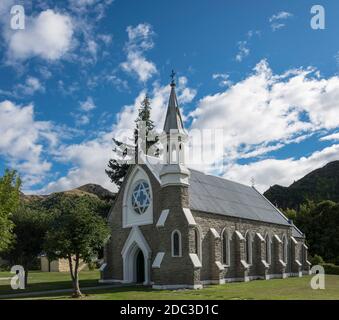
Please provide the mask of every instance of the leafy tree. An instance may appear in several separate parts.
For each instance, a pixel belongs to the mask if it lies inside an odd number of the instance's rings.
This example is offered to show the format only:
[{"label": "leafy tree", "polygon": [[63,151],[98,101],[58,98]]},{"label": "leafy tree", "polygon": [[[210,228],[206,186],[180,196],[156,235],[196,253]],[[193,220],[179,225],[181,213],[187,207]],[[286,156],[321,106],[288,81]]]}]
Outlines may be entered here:
[{"label": "leafy tree", "polygon": [[288,219],[292,220],[293,221],[297,220],[296,219],[297,214],[296,210],[287,208],[288,209],[284,210],[283,211]]},{"label": "leafy tree", "polygon": [[313,267],[315,265],[320,265],[324,264],[324,261],[322,257],[316,254],[312,257],[309,258],[311,259],[309,259]]},{"label": "leafy tree", "polygon": [[73,288],[73,297],[78,297],[82,296],[79,285],[79,267],[80,259],[89,264],[98,252],[99,252],[108,236],[109,232],[105,220],[96,213],[91,210],[90,201],[89,197],[63,196],[55,206],[56,213],[54,218],[47,233],[45,243],[45,249],[49,259],[53,260],[63,258],[68,259]]},{"label": "leafy tree", "polygon": [[[150,115],[151,111],[151,103],[149,98],[147,94],[141,104],[136,122],[136,126],[134,130],[133,145],[128,145],[117,140],[113,138],[114,147],[113,151],[116,157],[109,160],[108,167],[105,171],[113,183],[114,183],[120,187],[127,172],[130,166],[127,160],[133,160],[137,163],[138,147],[139,146],[144,143],[146,150],[146,155],[152,147],[158,142],[158,137],[151,139],[151,133],[153,133],[154,127],[154,123],[151,119]],[[142,141],[143,134],[142,130],[145,133],[146,141]],[[143,122],[146,128],[140,128],[140,123]],[[159,152],[156,148],[153,153],[157,156]],[[122,164],[118,159],[125,160]],[[132,157],[129,159],[128,156]]]},{"label": "leafy tree", "polygon": [[13,233],[12,233],[14,225],[10,218],[11,214],[16,210],[19,205],[20,201],[20,193],[21,181],[16,172],[17,171],[12,171],[6,170],[4,176],[0,178],[0,242],[0,252],[6,250],[10,245],[13,240]]},{"label": "leafy tree", "polygon": [[323,201],[315,205],[312,201],[302,205],[300,210],[297,214],[296,225],[301,228],[306,235],[307,241],[310,247],[310,253],[320,255],[327,262],[334,262],[339,253],[339,204],[331,201]]},{"label": "leafy tree", "polygon": [[28,273],[31,268],[34,267],[37,256],[42,252],[44,239],[48,226],[48,224],[51,219],[50,214],[37,210],[31,209],[26,205],[22,205],[12,214],[11,219],[15,226],[13,230],[15,237],[14,243],[6,253],[5,256],[12,264],[18,264],[23,266],[25,270],[25,285],[27,285]]}]

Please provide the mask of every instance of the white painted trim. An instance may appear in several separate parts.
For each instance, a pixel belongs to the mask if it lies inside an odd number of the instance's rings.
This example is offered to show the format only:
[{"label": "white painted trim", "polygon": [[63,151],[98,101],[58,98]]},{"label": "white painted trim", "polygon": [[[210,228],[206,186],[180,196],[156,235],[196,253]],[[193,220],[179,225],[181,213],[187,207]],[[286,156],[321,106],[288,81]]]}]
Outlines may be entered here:
[{"label": "white painted trim", "polygon": [[219,261],[215,261],[215,263],[217,267],[219,270],[219,271],[223,271],[225,269],[225,265],[224,265]]},{"label": "white painted trim", "polygon": [[294,237],[292,236],[290,237],[292,242],[296,245],[298,244],[298,243]]},{"label": "white painted trim", "polygon": [[300,268],[302,265],[299,260],[296,259],[295,262]]},{"label": "white painted trim", "polygon": [[163,209],[161,213],[157,223],[156,226],[157,227],[164,227],[166,221],[170,210],[168,209]]},{"label": "white painted trim", "polygon": [[[253,237],[251,231],[247,230],[249,231],[246,231],[244,239],[245,239],[245,256],[247,264],[250,266],[253,264]],[[248,257],[250,259],[247,259],[247,255]]]},{"label": "white painted trim", "polygon": [[214,238],[216,239],[220,238],[220,236],[218,232],[217,232],[215,228],[210,228],[210,230]]},{"label": "white painted trim", "polygon": [[265,240],[262,235],[258,232],[256,234],[259,239],[261,242],[265,242]]},{"label": "white painted trim", "polygon": [[187,288],[188,289],[202,289],[203,287],[203,285],[202,284],[190,285],[186,284],[182,284],[164,285],[154,285],[156,284],[152,285],[152,289],[161,290],[170,290],[183,289]]},{"label": "white painted trim", "polygon": [[151,250],[139,227],[138,226],[134,226],[131,231],[122,249],[121,254],[124,256],[132,243],[135,242],[139,245],[141,250],[144,251],[145,251],[144,254],[149,255],[151,252]]},{"label": "white painted trim", "polygon": [[283,261],[284,261],[286,265],[288,261],[288,242],[287,237],[284,233],[282,241],[283,249]]},{"label": "white painted trim", "polygon": [[282,241],[276,233],[274,236],[274,238],[279,242],[277,243],[282,243]]},{"label": "white painted trim", "polygon": [[284,267],[286,267],[286,264],[283,260],[279,259],[279,263]]},{"label": "white painted trim", "polygon": [[236,229],[235,233],[238,238],[239,241],[244,241],[245,239],[241,233],[237,230]]},{"label": "white painted trim", "polygon": [[104,263],[100,266],[99,271],[102,272],[103,272],[107,266],[107,263]]},{"label": "white painted trim", "polygon": [[152,268],[160,268],[161,264],[162,261],[165,254],[164,252],[158,252],[156,256],[152,265]]},{"label": "white painted trim", "polygon": [[268,264],[269,266],[272,262],[272,243],[271,238],[269,234],[266,234],[265,240],[266,244],[265,247],[266,253],[265,258],[266,256],[266,261]]},{"label": "white painted trim", "polygon": [[145,273],[145,280],[144,285],[149,284],[150,280],[150,266],[151,250],[140,229],[136,226],[134,226],[131,231],[125,243],[121,252],[123,260],[123,277],[125,283],[132,283],[136,281],[135,262],[136,254],[139,248],[143,253],[144,257]]},{"label": "white painted trim", "polygon": [[[182,241],[181,232],[177,229],[176,229],[172,232],[171,237],[171,251],[172,257],[182,257]],[[178,233],[179,237],[178,236],[179,242],[179,255],[174,255],[174,234],[177,233]]]},{"label": "white painted trim", "polygon": [[[225,227],[222,231],[221,236],[221,253],[222,263],[225,265],[229,266],[230,264],[231,259],[230,248],[230,233]],[[226,240],[226,257],[224,257],[224,250],[225,240]],[[226,235],[226,239],[225,239],[225,235]],[[226,263],[223,262],[225,261]]]},{"label": "white painted trim", "polygon": [[191,260],[191,261],[193,264],[194,268],[201,268],[202,266],[202,265],[197,254],[193,253],[190,253],[189,256]]},{"label": "white painted trim", "polygon": [[189,208],[183,208],[183,211],[189,226],[196,226],[196,223],[191,211]]},{"label": "white painted trim", "polygon": [[[153,223],[153,192],[151,183],[148,175],[144,169],[140,165],[136,165],[132,170],[128,177],[128,180],[125,187],[123,196],[122,207],[122,228],[129,228],[134,226],[147,225]],[[146,212],[141,215],[135,213],[132,207],[131,202],[131,194],[135,183],[140,180],[144,180],[148,183],[150,192],[150,204]],[[137,180],[136,178],[139,174],[139,178]]]},{"label": "white painted trim", "polygon": [[240,261],[243,267],[247,270],[250,266],[245,260],[242,260]]},{"label": "white painted trim", "polygon": [[261,260],[261,262],[264,266],[267,270],[269,268],[269,264],[264,260]]}]

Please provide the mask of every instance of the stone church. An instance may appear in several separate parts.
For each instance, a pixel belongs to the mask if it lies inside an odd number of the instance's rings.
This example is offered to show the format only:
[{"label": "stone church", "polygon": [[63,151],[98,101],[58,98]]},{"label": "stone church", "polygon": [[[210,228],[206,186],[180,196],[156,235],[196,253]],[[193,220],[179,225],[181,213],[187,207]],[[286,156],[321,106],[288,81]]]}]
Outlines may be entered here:
[{"label": "stone church", "polygon": [[255,188],[187,168],[185,164],[184,144],[188,142],[177,100],[174,81],[172,81],[169,102],[162,137],[164,148],[164,164],[148,161],[148,157],[144,157],[144,163],[131,166],[117,196],[116,201],[109,214],[109,223],[111,230],[111,236],[105,248],[105,261],[101,268],[101,282],[136,283],[147,285],[157,289],[200,288],[205,284],[221,284],[234,281],[248,281],[258,279],[286,278],[292,276],[299,277],[310,272],[310,264],[307,259],[307,248],[304,234]]}]

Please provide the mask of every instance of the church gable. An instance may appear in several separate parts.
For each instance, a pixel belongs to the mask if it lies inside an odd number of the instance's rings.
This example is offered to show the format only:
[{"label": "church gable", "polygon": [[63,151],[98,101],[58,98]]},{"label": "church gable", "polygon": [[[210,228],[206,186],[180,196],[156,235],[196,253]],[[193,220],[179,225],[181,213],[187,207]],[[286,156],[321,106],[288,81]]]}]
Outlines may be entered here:
[{"label": "church gable", "polygon": [[154,193],[153,188],[149,174],[142,166],[136,165],[131,171],[127,179],[122,200],[122,224],[123,228],[134,226],[144,225],[153,223],[154,217],[153,195]]}]

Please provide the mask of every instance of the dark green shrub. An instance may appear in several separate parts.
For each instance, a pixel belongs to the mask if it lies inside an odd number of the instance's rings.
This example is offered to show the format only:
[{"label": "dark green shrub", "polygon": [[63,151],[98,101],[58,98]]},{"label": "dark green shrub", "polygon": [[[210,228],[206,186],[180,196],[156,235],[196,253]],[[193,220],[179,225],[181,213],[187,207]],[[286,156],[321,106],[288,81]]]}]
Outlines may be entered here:
[{"label": "dark green shrub", "polygon": [[324,263],[324,261],[322,257],[316,254],[317,255],[313,255],[315,256],[309,258],[309,260],[312,266],[317,265],[323,265]]},{"label": "dark green shrub", "polygon": [[339,275],[339,266],[333,264],[327,263],[323,264],[323,265],[325,272],[325,274],[338,275]]}]

